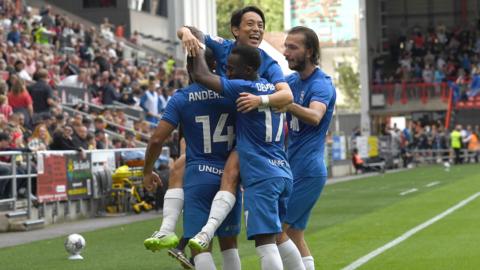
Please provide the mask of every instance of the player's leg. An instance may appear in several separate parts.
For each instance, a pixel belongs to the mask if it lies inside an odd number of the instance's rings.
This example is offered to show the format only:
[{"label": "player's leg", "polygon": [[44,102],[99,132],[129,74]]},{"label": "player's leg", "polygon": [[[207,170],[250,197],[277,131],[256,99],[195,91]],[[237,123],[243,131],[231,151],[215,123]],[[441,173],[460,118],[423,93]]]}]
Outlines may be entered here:
[{"label": "player's leg", "polygon": [[225,219],[235,205],[237,200],[236,198],[238,193],[237,191],[239,180],[239,160],[237,151],[232,151],[229,156],[225,165],[221,181],[221,186],[213,201],[210,212],[209,218],[206,224],[202,228],[189,242],[189,246],[194,249],[200,251],[206,249],[206,248],[213,238],[216,231]]},{"label": "player's leg", "polygon": [[176,224],[183,208],[184,202],[183,179],[186,161],[184,153],[176,160],[170,173],[168,190],[165,194],[164,199],[163,216],[162,223],[159,230],[155,232],[152,236],[144,241],[145,247],[150,250],[155,251],[165,248],[172,248],[178,245],[179,240],[175,233]]},{"label": "player's leg", "polygon": [[285,212],[284,205],[291,191],[292,187],[291,179],[279,178],[271,178],[273,179],[262,180],[245,187],[244,195],[245,221],[247,229],[247,235],[248,239],[254,239],[257,253],[261,261],[261,269],[283,269],[282,260],[276,242],[276,235],[282,231],[281,224],[281,219]]},{"label": "player's leg", "polygon": [[276,240],[276,234],[262,234],[254,236],[255,241],[256,253],[260,257],[261,269],[264,270],[283,270],[282,260],[277,246],[275,242]]},{"label": "player's leg", "polygon": [[207,250],[200,252],[196,251],[192,249],[192,255],[194,259],[195,269],[198,270],[216,270],[216,268],[211,251],[211,245]]},{"label": "player's leg", "polygon": [[[190,238],[196,234],[208,220],[210,208],[214,197],[219,188],[218,184],[198,184],[193,186],[189,185],[184,186],[185,195],[184,216],[183,215],[184,221],[183,226],[185,238]],[[204,251],[197,251],[192,248],[192,256],[194,257],[195,269],[203,270],[204,269],[209,270],[216,269],[209,247]],[[207,173],[200,173],[199,175],[204,180],[212,176]],[[188,167],[186,175],[191,175]]]},{"label": "player's leg", "polygon": [[306,228],[312,210],[315,204],[318,200],[322,191],[326,181],[326,176],[322,177],[312,177],[296,179],[293,185],[293,191],[289,201],[288,200],[287,214],[284,223],[289,224],[289,227],[286,232],[288,236],[296,245],[302,257],[302,260],[307,270],[314,270],[314,260],[304,238],[304,231]]},{"label": "player's leg", "polygon": [[285,269],[290,270],[305,270],[305,266],[302,260],[301,254],[295,243],[288,236],[287,232],[290,226],[284,223],[282,225],[282,233],[277,235],[277,244],[280,255]]},{"label": "player's leg", "polygon": [[220,249],[222,254],[223,262],[223,270],[241,270],[241,263],[238,250],[237,243],[237,237],[240,232],[241,224],[241,217],[242,203],[240,191],[237,191],[237,197],[235,205],[221,225],[217,230],[216,233],[218,237]]},{"label": "player's leg", "polygon": [[292,241],[296,244],[295,245],[298,249],[301,255],[301,259],[304,265],[306,270],[315,270],[314,259],[305,240],[304,235],[304,230],[299,230],[291,228],[289,228],[287,232]]}]

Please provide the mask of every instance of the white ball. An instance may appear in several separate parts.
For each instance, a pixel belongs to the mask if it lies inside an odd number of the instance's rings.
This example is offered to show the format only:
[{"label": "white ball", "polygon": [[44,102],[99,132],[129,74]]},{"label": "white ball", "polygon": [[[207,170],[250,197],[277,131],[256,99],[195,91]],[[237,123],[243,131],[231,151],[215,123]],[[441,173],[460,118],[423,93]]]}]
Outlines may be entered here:
[{"label": "white ball", "polygon": [[71,234],[66,238],[65,243],[65,248],[67,252],[73,255],[74,254],[78,254],[85,248],[86,244],[84,237],[79,234]]}]

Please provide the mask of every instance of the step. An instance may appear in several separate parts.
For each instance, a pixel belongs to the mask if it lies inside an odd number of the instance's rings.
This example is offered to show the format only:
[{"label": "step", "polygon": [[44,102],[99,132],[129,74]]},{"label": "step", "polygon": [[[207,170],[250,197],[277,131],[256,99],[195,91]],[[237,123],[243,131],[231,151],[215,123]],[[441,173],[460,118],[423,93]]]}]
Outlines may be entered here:
[{"label": "step", "polygon": [[35,229],[43,228],[45,224],[45,220],[43,219],[37,219],[33,220],[29,220],[23,222],[24,226],[28,229],[26,230]]},{"label": "step", "polygon": [[8,212],[6,215],[6,217],[10,219],[14,218],[18,218],[27,217],[28,214],[26,210],[19,210],[12,212]]},{"label": "step", "polygon": [[45,223],[43,219],[40,219],[36,220],[30,220],[14,221],[9,224],[8,232],[9,231],[13,232],[18,231],[28,231],[36,229],[40,229],[44,227]]}]

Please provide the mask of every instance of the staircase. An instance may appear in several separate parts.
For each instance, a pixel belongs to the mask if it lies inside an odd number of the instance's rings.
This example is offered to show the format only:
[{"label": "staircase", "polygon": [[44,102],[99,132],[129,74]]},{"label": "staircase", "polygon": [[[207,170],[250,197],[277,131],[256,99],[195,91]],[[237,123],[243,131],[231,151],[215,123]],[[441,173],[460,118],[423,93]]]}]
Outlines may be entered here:
[{"label": "staircase", "polygon": [[[16,202],[16,210],[4,211],[0,212],[0,232],[26,231],[28,231],[36,229],[40,229],[44,227],[45,223],[44,219],[38,218],[34,218],[32,214],[29,220],[26,204],[26,200],[21,200]],[[37,212],[35,208],[32,208],[32,212]]]}]

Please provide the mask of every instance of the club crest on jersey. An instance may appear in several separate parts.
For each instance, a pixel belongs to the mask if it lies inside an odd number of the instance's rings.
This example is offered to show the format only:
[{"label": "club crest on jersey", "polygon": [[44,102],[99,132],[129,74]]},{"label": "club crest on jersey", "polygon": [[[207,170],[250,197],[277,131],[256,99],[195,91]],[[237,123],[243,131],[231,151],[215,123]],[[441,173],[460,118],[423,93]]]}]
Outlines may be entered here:
[{"label": "club crest on jersey", "polygon": [[305,93],[306,92],[302,90],[300,94],[299,104],[302,104],[304,100]]}]

